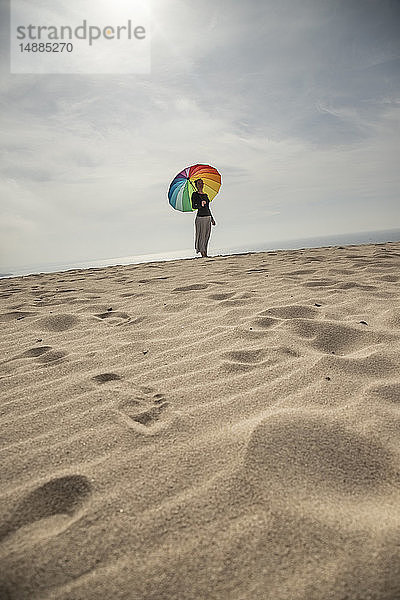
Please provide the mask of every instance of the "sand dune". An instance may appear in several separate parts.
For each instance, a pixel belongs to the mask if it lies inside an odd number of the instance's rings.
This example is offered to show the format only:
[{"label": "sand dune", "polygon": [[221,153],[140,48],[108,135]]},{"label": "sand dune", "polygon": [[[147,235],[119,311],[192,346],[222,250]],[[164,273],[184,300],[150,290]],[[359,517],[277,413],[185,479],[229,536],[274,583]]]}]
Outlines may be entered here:
[{"label": "sand dune", "polygon": [[396,600],[400,596],[400,244],[396,243],[269,252],[33,275],[0,280],[1,376],[0,597],[5,599],[54,600],[112,599],[155,600]]}]

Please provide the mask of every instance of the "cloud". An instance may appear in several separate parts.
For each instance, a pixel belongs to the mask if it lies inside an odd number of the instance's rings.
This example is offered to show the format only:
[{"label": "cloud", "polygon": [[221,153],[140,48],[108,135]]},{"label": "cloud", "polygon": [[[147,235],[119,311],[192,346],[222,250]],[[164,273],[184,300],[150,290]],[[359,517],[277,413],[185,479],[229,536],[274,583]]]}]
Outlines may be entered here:
[{"label": "cloud", "polygon": [[[7,216],[2,253],[4,267],[34,261],[91,259],[192,247],[193,219],[170,208],[166,195],[171,180],[182,168],[198,162],[213,164],[222,172],[223,186],[213,205],[219,229],[212,233],[221,245],[265,239],[286,239],[300,230],[303,235],[390,227],[396,218],[398,137],[396,131],[400,108],[398,23],[400,10],[397,2],[310,0],[300,3],[293,0],[236,2],[153,0],[152,75],[97,76],[51,75],[10,75],[4,62],[0,83],[2,136],[0,146],[4,157],[0,171],[3,212]],[[3,44],[7,36],[5,20],[1,32]]]}]

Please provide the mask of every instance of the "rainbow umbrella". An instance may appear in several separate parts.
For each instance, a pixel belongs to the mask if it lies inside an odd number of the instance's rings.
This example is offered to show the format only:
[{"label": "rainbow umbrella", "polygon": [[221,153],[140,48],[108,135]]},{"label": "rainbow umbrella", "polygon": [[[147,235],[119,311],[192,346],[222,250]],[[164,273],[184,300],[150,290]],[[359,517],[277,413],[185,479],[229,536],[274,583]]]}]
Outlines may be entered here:
[{"label": "rainbow umbrella", "polygon": [[203,192],[207,194],[211,202],[220,189],[221,183],[221,175],[215,168],[209,165],[197,164],[186,168],[175,177],[170,185],[168,193],[169,202],[174,209],[184,212],[193,212],[191,201],[192,193],[197,190],[193,182],[200,177],[204,181]]}]

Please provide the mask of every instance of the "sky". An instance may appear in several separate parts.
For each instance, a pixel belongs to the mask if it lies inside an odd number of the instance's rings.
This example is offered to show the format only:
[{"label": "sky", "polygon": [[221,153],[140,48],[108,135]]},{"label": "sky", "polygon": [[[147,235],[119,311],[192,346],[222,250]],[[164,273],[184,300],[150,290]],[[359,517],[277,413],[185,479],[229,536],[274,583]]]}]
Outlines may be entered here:
[{"label": "sky", "polygon": [[185,167],[198,163],[212,164],[222,175],[222,188],[210,207],[217,224],[212,231],[210,248],[252,245],[280,240],[400,227],[399,176],[400,134],[400,0],[392,0],[186,0],[151,0],[151,70],[144,74],[10,74],[8,1],[1,0],[0,161],[0,270],[37,263],[74,262],[122,256],[179,251],[194,249],[194,214],[175,211],[168,203],[167,193],[171,180]]}]

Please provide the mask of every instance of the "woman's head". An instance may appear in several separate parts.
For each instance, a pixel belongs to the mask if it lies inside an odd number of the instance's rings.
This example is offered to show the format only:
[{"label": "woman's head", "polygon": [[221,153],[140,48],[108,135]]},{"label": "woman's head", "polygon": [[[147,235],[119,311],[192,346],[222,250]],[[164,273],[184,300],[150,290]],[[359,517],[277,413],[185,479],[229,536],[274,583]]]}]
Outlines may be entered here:
[{"label": "woman's head", "polygon": [[203,181],[200,177],[199,179],[195,180],[195,185],[198,191],[201,191],[203,188]]}]

